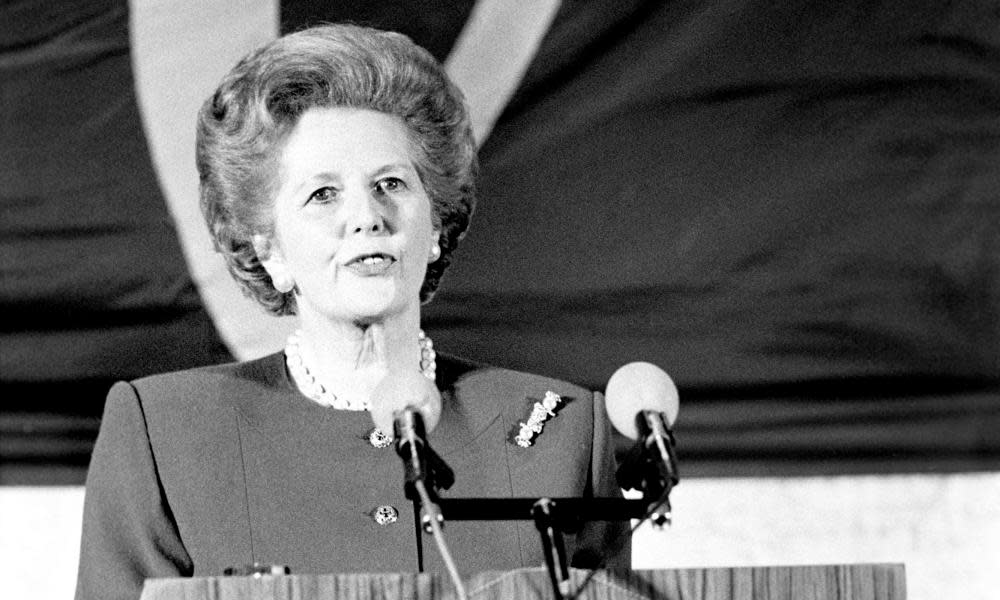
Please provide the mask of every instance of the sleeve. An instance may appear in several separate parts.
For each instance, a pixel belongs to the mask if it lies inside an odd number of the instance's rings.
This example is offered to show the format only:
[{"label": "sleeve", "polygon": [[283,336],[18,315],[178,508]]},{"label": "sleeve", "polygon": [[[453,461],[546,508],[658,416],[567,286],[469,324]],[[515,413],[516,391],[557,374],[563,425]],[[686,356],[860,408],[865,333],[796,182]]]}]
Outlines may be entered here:
[{"label": "sleeve", "polygon": [[[580,568],[603,568],[627,570],[631,568],[631,540],[629,522],[607,522],[600,521],[588,523],[579,534],[571,562],[572,566]],[[622,497],[622,492],[615,479],[616,465],[611,425],[606,413],[603,396],[600,392],[593,392],[593,438],[591,449],[590,495],[594,497]]]},{"label": "sleeve", "polygon": [[183,544],[160,483],[143,413],[136,389],[131,384],[119,382],[109,392],[99,433],[87,475],[80,556],[76,594],[76,600],[138,600],[146,577],[190,576],[193,570],[192,562]]}]

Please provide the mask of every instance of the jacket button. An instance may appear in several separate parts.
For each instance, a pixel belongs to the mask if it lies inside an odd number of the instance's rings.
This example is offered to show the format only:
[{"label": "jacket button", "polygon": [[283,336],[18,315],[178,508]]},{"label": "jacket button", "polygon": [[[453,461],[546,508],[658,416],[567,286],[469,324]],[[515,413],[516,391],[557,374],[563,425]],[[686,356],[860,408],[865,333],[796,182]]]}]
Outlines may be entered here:
[{"label": "jacket button", "polygon": [[392,444],[393,439],[392,436],[387,435],[377,428],[373,428],[368,436],[368,440],[371,445],[376,448],[384,448]]},{"label": "jacket button", "polygon": [[372,516],[375,522],[381,525],[388,525],[398,521],[398,511],[393,507],[389,505],[381,505],[375,509]]}]

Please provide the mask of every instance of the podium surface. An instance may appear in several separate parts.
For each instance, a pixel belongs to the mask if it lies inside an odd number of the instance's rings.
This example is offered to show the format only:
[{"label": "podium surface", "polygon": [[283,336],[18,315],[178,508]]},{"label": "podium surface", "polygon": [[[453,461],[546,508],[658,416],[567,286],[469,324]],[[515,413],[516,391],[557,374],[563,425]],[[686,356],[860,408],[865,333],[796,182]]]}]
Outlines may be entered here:
[{"label": "podium surface", "polygon": [[[833,565],[671,569],[597,572],[578,598],[592,600],[637,600],[641,599],[672,600],[905,600],[905,570],[902,564],[851,564]],[[454,588],[445,574],[388,573],[365,574],[287,575],[252,577],[215,577],[151,579],[144,584],[141,600],[439,600],[457,598]],[[480,573],[464,579],[468,598],[477,600],[554,598],[546,569],[540,568]],[[571,570],[574,589],[582,583],[588,571]]]}]

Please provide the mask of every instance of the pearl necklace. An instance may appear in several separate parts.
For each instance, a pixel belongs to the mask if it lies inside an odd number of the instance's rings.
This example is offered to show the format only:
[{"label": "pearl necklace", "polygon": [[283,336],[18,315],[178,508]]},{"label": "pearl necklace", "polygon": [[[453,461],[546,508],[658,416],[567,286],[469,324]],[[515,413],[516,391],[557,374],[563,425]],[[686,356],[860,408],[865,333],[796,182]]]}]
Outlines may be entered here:
[{"label": "pearl necklace", "polygon": [[[288,338],[285,350],[286,362],[290,373],[300,391],[306,396],[322,405],[337,409],[358,411],[371,409],[369,401],[358,402],[338,398],[333,392],[313,375],[302,356],[300,344],[301,330],[296,330]],[[422,375],[433,382],[436,375],[436,353],[433,348],[432,340],[420,329],[418,339],[421,351],[420,368]]]}]

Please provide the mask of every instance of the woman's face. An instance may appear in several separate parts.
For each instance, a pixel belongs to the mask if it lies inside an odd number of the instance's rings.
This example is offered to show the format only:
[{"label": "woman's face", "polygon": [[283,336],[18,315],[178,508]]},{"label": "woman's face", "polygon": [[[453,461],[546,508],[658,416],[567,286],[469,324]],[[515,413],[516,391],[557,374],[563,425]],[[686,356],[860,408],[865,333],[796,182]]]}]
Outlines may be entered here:
[{"label": "woman's face", "polygon": [[276,283],[284,276],[297,286],[297,310],[303,320],[316,317],[356,323],[371,323],[412,310],[419,314],[419,294],[433,246],[437,243],[439,233],[432,225],[430,201],[412,161],[405,124],[397,117],[369,110],[342,108],[313,108],[304,113],[288,137],[279,156],[279,185],[274,204],[274,235],[270,239],[255,237],[254,244],[265,268]]}]

